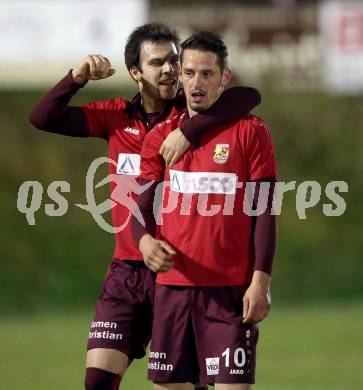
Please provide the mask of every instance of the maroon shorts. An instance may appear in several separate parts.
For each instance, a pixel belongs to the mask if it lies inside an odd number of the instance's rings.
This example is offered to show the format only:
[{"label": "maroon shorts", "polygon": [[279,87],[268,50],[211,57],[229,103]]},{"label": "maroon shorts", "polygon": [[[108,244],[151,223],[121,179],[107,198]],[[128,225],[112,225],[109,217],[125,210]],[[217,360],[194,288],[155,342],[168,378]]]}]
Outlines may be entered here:
[{"label": "maroon shorts", "polygon": [[148,379],[162,383],[179,383],[190,382],[195,383],[199,379],[201,383],[244,383],[253,384],[255,379],[256,346],[258,339],[258,329],[257,325],[242,324],[242,302],[243,292],[241,287],[234,286],[226,287],[185,287],[156,285],[154,301],[154,317],[152,338],[148,366]]},{"label": "maroon shorts", "polygon": [[110,265],[109,269],[103,284],[103,290],[97,301],[95,315],[90,329],[87,349],[100,348],[109,348],[118,350],[127,355],[131,359],[145,357],[145,349],[150,340],[152,323],[152,308],[155,285],[155,275],[149,270],[146,267],[142,261],[125,261],[113,260]]}]

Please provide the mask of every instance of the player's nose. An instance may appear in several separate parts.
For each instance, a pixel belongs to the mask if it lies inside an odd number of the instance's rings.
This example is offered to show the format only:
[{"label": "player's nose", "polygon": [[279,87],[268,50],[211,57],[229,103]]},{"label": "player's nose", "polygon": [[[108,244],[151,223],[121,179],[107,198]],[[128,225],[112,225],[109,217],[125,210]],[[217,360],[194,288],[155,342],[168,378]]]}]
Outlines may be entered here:
[{"label": "player's nose", "polygon": [[171,63],[167,61],[163,64],[162,71],[164,73],[174,73],[174,69]]},{"label": "player's nose", "polygon": [[194,89],[197,89],[201,87],[202,78],[201,77],[198,73],[196,73],[193,78],[191,83]]}]

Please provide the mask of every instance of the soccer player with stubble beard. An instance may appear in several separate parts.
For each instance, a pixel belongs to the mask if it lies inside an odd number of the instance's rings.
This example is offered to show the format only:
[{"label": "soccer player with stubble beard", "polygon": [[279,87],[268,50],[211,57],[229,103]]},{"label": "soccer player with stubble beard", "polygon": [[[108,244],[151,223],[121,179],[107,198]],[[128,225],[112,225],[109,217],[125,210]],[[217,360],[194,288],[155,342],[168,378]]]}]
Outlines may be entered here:
[{"label": "soccer player with stubble beard", "polygon": [[[145,138],[142,151],[140,182],[152,185],[138,198],[138,205],[146,223],[144,227],[133,218],[133,234],[148,267],[157,273],[154,303],[154,319],[149,360],[149,379],[154,381],[154,390],[190,390],[198,376],[202,383],[215,384],[216,390],[249,390],[255,380],[255,366],[258,331],[257,323],[267,316],[270,305],[269,285],[276,240],[276,221],[271,212],[273,191],[276,178],[276,164],[273,145],[267,127],[262,120],[253,115],[219,126],[201,136],[199,146],[192,146],[173,167],[167,167],[158,153],[161,144],[171,131],[206,110],[219,100],[221,93],[231,78],[231,72],[227,65],[227,49],[222,40],[213,32],[200,32],[193,35],[182,43],[180,74],[187,100],[187,109],[177,114],[168,122],[159,123]],[[254,220],[244,207],[247,182],[255,182],[256,189],[254,199],[255,207],[258,203],[259,190],[266,187],[261,182],[267,182],[266,207]],[[162,187],[163,194],[158,217],[159,227],[156,234],[154,215],[158,199],[153,197]]]},{"label": "soccer player with stubble beard", "polygon": [[[130,175],[136,178],[139,173],[140,153],[144,137],[155,124],[172,117],[185,108],[185,98],[182,91],[178,90],[179,42],[177,34],[164,24],[150,23],[138,28],[129,36],[125,50],[125,62],[130,75],[138,84],[139,93],[130,101],[120,97],[112,100],[86,103],[80,107],[68,105],[71,98],[90,80],[101,80],[112,76],[115,72],[107,58],[101,55],[89,55],[50,91],[33,110],[30,117],[31,123],[39,129],[70,136],[104,138],[108,143],[109,158],[116,162],[110,165],[110,173],[116,175]],[[123,230],[115,234],[116,247],[103,284],[102,292],[96,304],[96,310],[89,335],[86,367],[85,386],[86,390],[118,390],[120,381],[133,359],[143,358],[151,334],[152,308],[155,275],[143,264],[142,255],[132,239],[131,228],[129,223]],[[252,88],[236,87],[226,92],[220,101],[203,114],[185,122],[181,128],[171,133],[162,146],[160,152],[167,164],[173,164],[190,146],[198,143],[201,135],[206,133],[217,124],[229,122],[246,114],[260,102],[259,92]],[[123,225],[129,216],[130,210],[120,202],[112,210],[112,220],[115,227]],[[136,194],[130,189],[125,191],[136,200]],[[225,115],[226,106],[233,110],[231,115]],[[111,193],[115,188],[115,183],[111,182]]]}]

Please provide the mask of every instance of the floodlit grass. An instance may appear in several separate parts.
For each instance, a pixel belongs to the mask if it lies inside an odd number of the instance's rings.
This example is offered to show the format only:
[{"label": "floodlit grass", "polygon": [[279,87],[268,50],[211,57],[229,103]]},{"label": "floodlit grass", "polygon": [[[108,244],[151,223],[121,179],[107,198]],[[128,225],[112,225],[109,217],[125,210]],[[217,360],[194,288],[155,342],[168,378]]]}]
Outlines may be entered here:
[{"label": "floodlit grass", "polygon": [[[363,338],[362,334],[363,314],[363,304],[333,306],[322,304],[316,307],[274,308],[269,318],[261,327],[256,390],[357,390],[363,388]],[[0,342],[1,348],[0,371],[0,388],[18,390],[74,390],[83,388],[83,371],[87,330],[91,317],[91,312],[84,313],[65,312],[58,314],[44,314],[31,317],[14,317],[0,320]],[[151,384],[146,381],[146,361],[133,363],[123,383],[122,389],[138,390],[151,389]]]}]

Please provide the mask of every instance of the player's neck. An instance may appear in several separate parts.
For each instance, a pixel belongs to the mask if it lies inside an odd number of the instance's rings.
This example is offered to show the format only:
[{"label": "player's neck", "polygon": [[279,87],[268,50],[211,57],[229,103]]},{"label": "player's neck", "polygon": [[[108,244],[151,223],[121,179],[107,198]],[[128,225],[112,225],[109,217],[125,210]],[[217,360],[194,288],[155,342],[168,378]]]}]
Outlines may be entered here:
[{"label": "player's neck", "polygon": [[187,105],[188,115],[189,113],[189,118],[190,118],[198,114],[199,113],[195,111],[188,106]]},{"label": "player's neck", "polygon": [[165,101],[161,99],[155,99],[145,95],[142,95],[141,102],[143,108],[146,113],[153,113],[160,112],[164,109],[165,105]]}]

